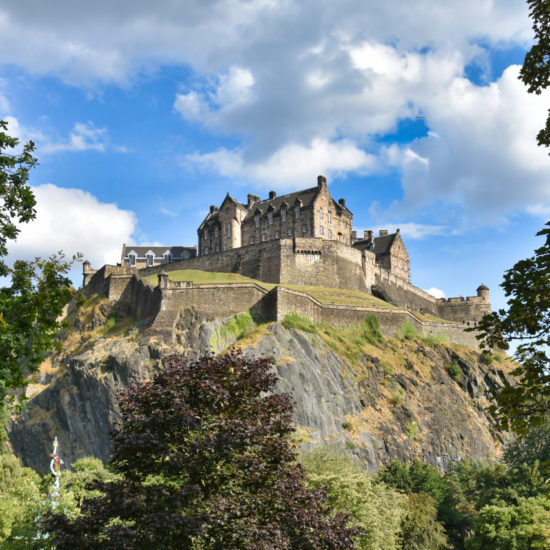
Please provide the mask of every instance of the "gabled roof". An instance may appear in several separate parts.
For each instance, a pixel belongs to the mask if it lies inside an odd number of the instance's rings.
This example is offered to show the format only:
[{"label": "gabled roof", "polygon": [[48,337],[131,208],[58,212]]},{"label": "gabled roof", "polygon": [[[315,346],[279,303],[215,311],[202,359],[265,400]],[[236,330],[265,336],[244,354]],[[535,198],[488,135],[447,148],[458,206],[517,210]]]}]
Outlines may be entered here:
[{"label": "gabled roof", "polygon": [[315,187],[304,190],[284,195],[274,197],[273,199],[267,199],[254,203],[248,211],[243,221],[249,220],[255,216],[259,209],[261,214],[267,212],[268,207],[272,207],[276,211],[280,210],[284,202],[286,207],[293,207],[296,201],[299,200],[302,208],[311,207],[318,192],[318,187]]},{"label": "gabled roof", "polygon": [[204,226],[213,222],[218,222],[219,220],[219,210],[215,210],[214,212],[210,211],[205,218],[201,224],[198,229],[198,231],[201,231],[204,227]]},{"label": "gabled roof", "polygon": [[389,253],[397,234],[396,233],[383,236],[375,237],[374,240],[375,245],[374,250],[375,254],[379,255],[380,254],[385,254]]},{"label": "gabled roof", "polygon": [[224,205],[224,203],[229,202],[233,203],[233,204],[239,208],[246,210],[246,206],[238,201],[232,197],[227,193],[220,207]]}]

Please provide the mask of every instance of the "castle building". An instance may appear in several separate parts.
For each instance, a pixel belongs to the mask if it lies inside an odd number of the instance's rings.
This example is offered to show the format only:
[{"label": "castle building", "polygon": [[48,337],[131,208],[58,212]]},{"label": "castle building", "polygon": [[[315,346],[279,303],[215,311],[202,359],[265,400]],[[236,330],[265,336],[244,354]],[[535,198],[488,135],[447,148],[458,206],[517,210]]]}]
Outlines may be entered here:
[{"label": "castle building", "polygon": [[130,267],[142,268],[171,263],[176,261],[190,259],[196,257],[196,247],[172,246],[128,246],[123,243],[121,258],[121,266]]},{"label": "castle building", "polygon": [[313,237],[328,240],[334,240],[351,246],[353,215],[347,207],[344,199],[334,200],[328,190],[325,176],[318,176],[318,186],[277,197],[275,191],[270,191],[269,198],[262,200],[256,195],[248,194],[247,205],[243,204],[233,198],[228,193],[219,207],[211,206],[209,213],[198,228],[198,256],[213,254],[226,250],[273,240],[297,237]]}]

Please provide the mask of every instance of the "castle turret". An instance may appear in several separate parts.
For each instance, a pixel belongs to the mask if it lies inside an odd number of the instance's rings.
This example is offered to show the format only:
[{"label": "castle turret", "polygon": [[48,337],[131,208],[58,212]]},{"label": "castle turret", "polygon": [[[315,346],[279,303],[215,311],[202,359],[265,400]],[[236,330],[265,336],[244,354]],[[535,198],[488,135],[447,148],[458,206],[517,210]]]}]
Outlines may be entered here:
[{"label": "castle turret", "polygon": [[83,288],[86,287],[89,282],[94,274],[95,274],[97,270],[92,269],[89,261],[85,260],[82,265],[83,265]]},{"label": "castle turret", "polygon": [[476,289],[477,291],[477,296],[482,298],[485,302],[490,303],[489,289],[486,285],[482,284]]}]

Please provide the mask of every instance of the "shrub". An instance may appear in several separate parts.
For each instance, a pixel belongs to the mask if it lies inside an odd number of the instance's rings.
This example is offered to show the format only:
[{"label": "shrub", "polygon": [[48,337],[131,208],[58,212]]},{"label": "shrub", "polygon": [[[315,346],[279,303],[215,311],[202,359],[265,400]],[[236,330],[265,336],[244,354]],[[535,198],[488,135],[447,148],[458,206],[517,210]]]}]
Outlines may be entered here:
[{"label": "shrub", "polygon": [[448,364],[446,369],[450,377],[458,383],[462,380],[463,376],[462,370],[460,368],[456,360],[454,360],[449,364]]},{"label": "shrub", "polygon": [[417,331],[414,325],[407,321],[402,326],[398,334],[398,338],[401,340],[408,340],[412,339],[417,338]]}]

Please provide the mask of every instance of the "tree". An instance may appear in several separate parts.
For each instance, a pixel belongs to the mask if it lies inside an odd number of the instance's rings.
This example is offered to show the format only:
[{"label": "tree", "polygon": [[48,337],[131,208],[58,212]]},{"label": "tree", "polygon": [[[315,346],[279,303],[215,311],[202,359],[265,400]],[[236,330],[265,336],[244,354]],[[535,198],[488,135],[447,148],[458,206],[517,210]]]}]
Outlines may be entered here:
[{"label": "tree", "polygon": [[315,487],[326,487],[330,504],[336,510],[351,512],[354,523],[363,529],[363,533],[357,540],[357,547],[362,550],[397,550],[401,548],[400,539],[401,522],[404,516],[407,497],[396,490],[380,482],[376,483],[373,476],[362,468],[355,459],[334,448],[318,448],[301,454],[301,461],[307,471],[309,483]]},{"label": "tree", "polygon": [[[533,21],[533,26],[536,42],[526,55],[523,66],[520,72],[520,78],[528,88],[528,92],[540,95],[550,84],[550,0],[527,0],[530,10],[530,16]],[[550,146],[550,110],[547,118],[545,127],[538,133],[537,140],[539,145]]]},{"label": "tree", "polygon": [[24,386],[26,375],[36,370],[48,352],[55,346],[56,336],[60,328],[58,320],[64,306],[72,297],[71,282],[66,276],[73,261],[66,261],[61,252],[45,260],[15,261],[12,268],[5,261],[8,241],[16,239],[20,231],[17,224],[28,223],[36,217],[35,198],[28,184],[29,172],[36,164],[33,141],[27,142],[18,153],[18,139],[7,135],[7,123],[0,120],[0,275],[11,280],[10,286],[0,288],[0,409],[4,404],[8,390]]},{"label": "tree", "polygon": [[518,502],[513,504],[503,501],[488,505],[482,508],[475,522],[475,535],[466,540],[465,546],[469,550],[544,550],[550,547],[550,500],[543,496],[520,498]]},{"label": "tree", "polygon": [[550,468],[550,417],[547,417],[543,425],[531,428],[529,432],[523,437],[517,437],[506,446],[504,453],[504,461],[511,467],[519,467],[523,464],[533,464],[536,460],[546,469]]},{"label": "tree", "polygon": [[537,235],[546,237],[544,245],[537,249],[533,257],[519,261],[509,270],[505,272],[502,287],[508,300],[508,308],[486,315],[475,329],[480,331],[478,338],[482,340],[482,347],[499,347],[506,350],[510,342],[520,342],[514,355],[520,365],[511,373],[518,377],[518,384],[504,388],[495,395],[496,403],[491,406],[491,411],[497,414],[501,420],[504,429],[511,429],[521,434],[526,434],[531,426],[542,425],[550,409],[550,236],[550,221]]},{"label": "tree", "polygon": [[51,515],[44,524],[58,550],[80,548],[95,549],[150,548],[177,549],[323,549],[354,548],[353,539],[360,530],[347,527],[348,515],[331,513],[323,489],[310,490],[305,485],[305,474],[298,464],[288,436],[292,433],[292,404],[289,396],[273,394],[276,379],[271,361],[266,359],[248,360],[240,352],[217,357],[203,357],[193,363],[183,363],[179,357],[168,358],[165,368],[151,380],[122,394],[120,398],[121,426],[114,432],[111,468],[122,477],[110,482],[96,481],[95,486],[104,496],[84,499],[79,517],[72,519],[63,514]]},{"label": "tree", "polygon": [[443,525],[437,521],[437,509],[435,506],[433,498],[427,494],[420,493],[420,494],[413,493],[408,495],[407,506],[407,512],[404,518],[401,529],[402,543],[401,549],[406,550],[443,550],[448,548],[447,543],[447,538]]}]

